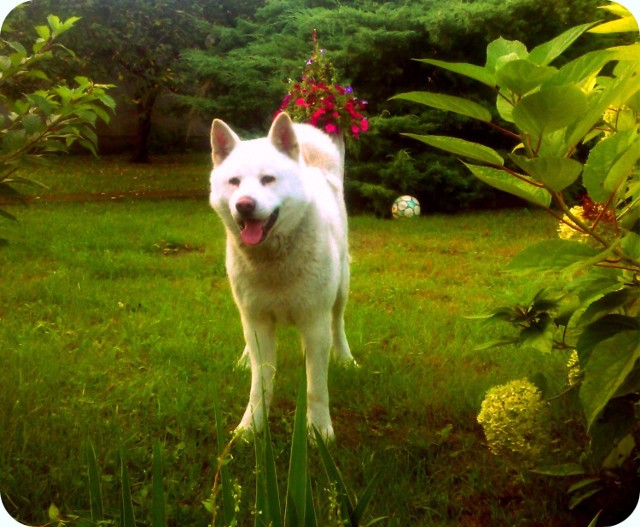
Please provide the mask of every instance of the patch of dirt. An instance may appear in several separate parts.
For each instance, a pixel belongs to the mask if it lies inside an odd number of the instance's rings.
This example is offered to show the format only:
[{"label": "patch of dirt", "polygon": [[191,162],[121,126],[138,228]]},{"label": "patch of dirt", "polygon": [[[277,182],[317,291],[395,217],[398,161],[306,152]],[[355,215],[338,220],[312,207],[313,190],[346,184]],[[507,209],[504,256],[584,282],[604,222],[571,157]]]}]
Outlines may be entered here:
[{"label": "patch of dirt", "polygon": [[75,202],[117,201],[132,200],[154,200],[183,199],[206,198],[209,194],[208,190],[196,189],[190,190],[137,190],[117,192],[99,192],[95,193],[85,192],[77,192],[36,196],[31,196],[27,195],[21,196],[19,200],[15,199],[10,199],[0,196],[0,204],[5,204],[16,203],[20,201],[27,203]]}]

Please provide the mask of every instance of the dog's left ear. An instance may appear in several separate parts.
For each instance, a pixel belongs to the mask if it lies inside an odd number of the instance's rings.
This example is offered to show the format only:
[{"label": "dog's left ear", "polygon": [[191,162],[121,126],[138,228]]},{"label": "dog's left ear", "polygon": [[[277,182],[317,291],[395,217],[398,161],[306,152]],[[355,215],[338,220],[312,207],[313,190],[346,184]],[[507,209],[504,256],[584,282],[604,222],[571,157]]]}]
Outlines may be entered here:
[{"label": "dog's left ear", "polygon": [[294,130],[292,121],[287,113],[282,112],[274,119],[268,136],[275,148],[294,160],[298,162],[300,154],[300,147]]},{"label": "dog's left ear", "polygon": [[240,141],[239,137],[232,131],[226,123],[219,119],[214,119],[212,123],[210,136],[212,151],[212,156],[214,167],[216,167],[224,161]]}]

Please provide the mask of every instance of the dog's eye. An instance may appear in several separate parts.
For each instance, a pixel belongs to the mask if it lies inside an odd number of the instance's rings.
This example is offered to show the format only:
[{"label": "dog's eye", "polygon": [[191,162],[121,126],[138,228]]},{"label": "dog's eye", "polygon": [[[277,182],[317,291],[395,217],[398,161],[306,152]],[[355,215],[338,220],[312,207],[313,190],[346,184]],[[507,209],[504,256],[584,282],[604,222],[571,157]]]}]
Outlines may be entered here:
[{"label": "dog's eye", "polygon": [[229,179],[228,183],[233,186],[236,187],[240,185],[240,178],[236,177],[233,177]]},{"label": "dog's eye", "polygon": [[277,179],[273,176],[271,175],[263,175],[260,180],[262,184],[263,185],[267,185],[275,182],[276,180]]}]

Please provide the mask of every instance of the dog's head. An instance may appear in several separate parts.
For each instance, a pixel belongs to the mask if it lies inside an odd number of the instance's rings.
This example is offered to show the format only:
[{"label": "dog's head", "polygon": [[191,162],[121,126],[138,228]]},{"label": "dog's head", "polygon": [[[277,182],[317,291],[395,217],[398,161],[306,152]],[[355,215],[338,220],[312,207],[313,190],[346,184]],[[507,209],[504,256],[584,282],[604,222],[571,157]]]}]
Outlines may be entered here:
[{"label": "dog's head", "polygon": [[211,187],[210,202],[226,224],[228,230],[239,238],[244,245],[253,246],[261,244],[273,232],[290,230],[300,220],[308,202],[305,186],[301,176],[303,168],[299,143],[291,120],[285,112],[276,117],[266,138],[243,141],[221,120],[215,119],[212,124],[211,133],[212,156],[214,168],[211,174]]}]

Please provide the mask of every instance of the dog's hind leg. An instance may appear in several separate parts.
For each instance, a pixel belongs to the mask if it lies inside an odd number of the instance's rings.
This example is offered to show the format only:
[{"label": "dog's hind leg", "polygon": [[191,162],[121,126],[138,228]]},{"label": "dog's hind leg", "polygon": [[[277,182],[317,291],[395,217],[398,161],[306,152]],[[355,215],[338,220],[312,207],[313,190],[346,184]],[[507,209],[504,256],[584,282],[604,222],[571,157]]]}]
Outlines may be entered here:
[{"label": "dog's hind leg", "polygon": [[343,266],[342,273],[342,281],[332,311],[332,329],[333,357],[336,362],[347,365],[356,365],[356,362],[351,353],[349,345],[346,337],[344,319],[344,314],[348,297],[349,281],[349,268],[348,262]]},{"label": "dog's hind leg", "polygon": [[273,393],[273,383],[276,367],[275,340],[275,327],[273,322],[255,321],[250,321],[243,318],[243,326],[251,369],[251,386],[249,402],[241,422],[236,429],[237,433],[244,434],[254,432],[260,432],[264,427]]}]

